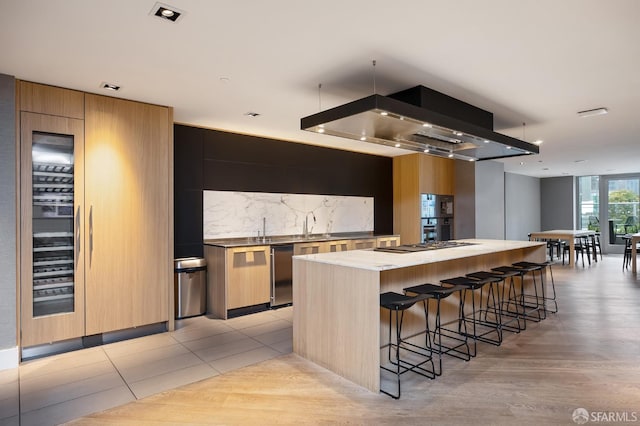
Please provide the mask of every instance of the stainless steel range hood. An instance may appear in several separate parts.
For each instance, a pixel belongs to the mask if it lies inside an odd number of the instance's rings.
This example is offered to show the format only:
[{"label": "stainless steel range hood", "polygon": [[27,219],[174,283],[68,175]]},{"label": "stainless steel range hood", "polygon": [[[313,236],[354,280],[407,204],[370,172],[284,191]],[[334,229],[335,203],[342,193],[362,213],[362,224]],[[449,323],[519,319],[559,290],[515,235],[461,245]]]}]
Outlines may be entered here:
[{"label": "stainless steel range hood", "polygon": [[[508,136],[493,131],[492,114],[422,86],[418,86],[409,90],[386,96],[375,94],[301,119],[301,129],[309,131],[395,147],[408,150],[470,161],[495,159],[539,153],[539,146]],[[397,99],[416,99],[415,93],[424,100],[426,94],[436,101],[433,106],[426,107],[416,105]],[[474,116],[478,112],[484,115]],[[471,117],[466,121],[465,116]]]}]

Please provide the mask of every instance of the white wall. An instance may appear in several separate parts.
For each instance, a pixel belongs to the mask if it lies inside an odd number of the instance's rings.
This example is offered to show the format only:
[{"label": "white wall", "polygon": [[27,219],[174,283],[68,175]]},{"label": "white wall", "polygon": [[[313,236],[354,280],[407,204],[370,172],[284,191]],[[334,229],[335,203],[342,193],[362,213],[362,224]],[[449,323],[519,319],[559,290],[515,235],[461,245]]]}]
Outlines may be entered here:
[{"label": "white wall", "polygon": [[528,240],[528,233],[541,230],[541,210],[540,179],[511,173],[505,173],[505,238],[508,240]]}]

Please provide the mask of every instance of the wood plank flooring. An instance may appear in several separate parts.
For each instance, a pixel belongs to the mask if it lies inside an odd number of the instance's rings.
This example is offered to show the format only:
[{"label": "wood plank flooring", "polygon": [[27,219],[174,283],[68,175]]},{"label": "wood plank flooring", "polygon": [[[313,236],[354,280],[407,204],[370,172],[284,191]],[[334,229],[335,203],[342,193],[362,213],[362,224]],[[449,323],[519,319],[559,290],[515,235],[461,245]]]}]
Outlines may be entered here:
[{"label": "wood plank flooring", "polygon": [[553,268],[560,311],[537,324],[529,323],[526,330],[519,334],[507,333],[501,347],[479,344],[477,357],[468,362],[445,357],[443,375],[434,381],[409,373],[403,376],[402,398],[396,401],[382,394],[372,393],[294,354],[286,355],[73,421],[73,425],[195,425],[280,424],[423,425],[474,424],[509,425],[574,424],[571,413],[579,407],[592,412],[615,412],[640,421],[640,281],[628,271],[622,271],[622,256],[610,255],[592,266],[571,268],[557,263]]}]

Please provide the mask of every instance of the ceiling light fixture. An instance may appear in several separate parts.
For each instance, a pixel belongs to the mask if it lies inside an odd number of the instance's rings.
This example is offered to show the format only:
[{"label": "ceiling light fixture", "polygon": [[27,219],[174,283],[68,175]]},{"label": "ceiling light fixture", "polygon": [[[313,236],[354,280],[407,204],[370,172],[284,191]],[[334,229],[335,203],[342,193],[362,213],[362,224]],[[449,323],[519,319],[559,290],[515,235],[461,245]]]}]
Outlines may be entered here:
[{"label": "ceiling light fixture", "polygon": [[184,12],[172,6],[157,2],[151,10],[150,15],[157,17],[165,21],[177,22],[180,17],[184,15]]},{"label": "ceiling light fixture", "polygon": [[603,107],[587,110],[577,112],[578,115],[583,118],[594,116],[607,114],[608,113],[608,109]]},{"label": "ceiling light fixture", "polygon": [[535,143],[535,144],[539,146],[540,145],[543,143],[543,140],[539,139],[533,142]]},{"label": "ceiling light fixture", "polygon": [[115,91],[119,91],[121,87],[121,86],[115,84],[104,82],[103,81],[100,85],[101,88],[106,90]]}]

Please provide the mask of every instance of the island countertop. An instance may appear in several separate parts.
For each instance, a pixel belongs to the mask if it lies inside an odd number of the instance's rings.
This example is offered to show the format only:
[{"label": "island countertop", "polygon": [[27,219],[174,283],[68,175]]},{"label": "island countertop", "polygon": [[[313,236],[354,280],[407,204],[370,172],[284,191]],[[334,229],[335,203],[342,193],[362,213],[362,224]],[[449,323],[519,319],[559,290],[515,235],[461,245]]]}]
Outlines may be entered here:
[{"label": "island countertop", "polygon": [[295,258],[322,263],[374,271],[383,271],[425,264],[465,258],[472,256],[483,255],[519,249],[532,248],[546,245],[542,242],[477,239],[465,239],[456,241],[469,243],[470,245],[407,253],[391,253],[369,249],[295,256]]}]

